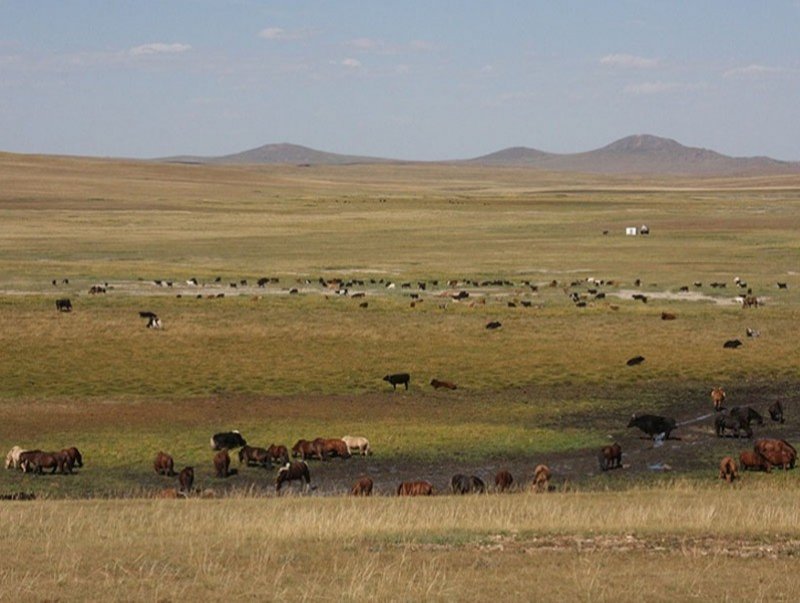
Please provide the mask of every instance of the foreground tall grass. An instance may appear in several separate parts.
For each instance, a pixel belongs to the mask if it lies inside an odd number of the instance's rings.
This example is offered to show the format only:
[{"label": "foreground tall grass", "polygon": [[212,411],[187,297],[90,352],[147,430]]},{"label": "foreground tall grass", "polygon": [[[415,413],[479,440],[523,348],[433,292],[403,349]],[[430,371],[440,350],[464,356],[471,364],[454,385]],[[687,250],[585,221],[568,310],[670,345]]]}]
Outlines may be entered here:
[{"label": "foreground tall grass", "polygon": [[495,495],[423,499],[316,499],[306,498],[163,501],[70,501],[5,505],[0,516],[0,529],[11,554],[0,563],[0,599],[211,599],[233,596],[263,600],[334,599],[412,600],[418,598],[488,600],[500,597],[518,600],[569,598],[573,600],[669,600],[689,598],[775,599],[789,596],[800,584],[795,572],[787,571],[799,549],[800,521],[795,486],[767,486],[763,489],[716,487],[698,489],[679,482],[659,489],[637,489],[619,493],[583,493]]}]

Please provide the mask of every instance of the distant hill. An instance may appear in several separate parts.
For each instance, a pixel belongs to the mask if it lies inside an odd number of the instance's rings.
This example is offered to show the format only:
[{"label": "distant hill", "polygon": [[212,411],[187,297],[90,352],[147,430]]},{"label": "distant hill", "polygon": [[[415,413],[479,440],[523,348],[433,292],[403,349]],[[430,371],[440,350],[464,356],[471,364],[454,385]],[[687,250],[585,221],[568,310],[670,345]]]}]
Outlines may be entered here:
[{"label": "distant hill", "polygon": [[591,151],[572,154],[554,154],[523,147],[514,147],[469,160],[469,164],[500,166],[526,166],[555,171],[618,174],[628,173],[706,175],[737,175],[793,173],[800,172],[800,162],[787,162],[764,157],[737,158],[724,155],[711,150],[684,146],[674,140],[650,135],[634,135],[616,141],[604,147]]},{"label": "distant hill", "polygon": [[339,154],[321,151],[303,146],[286,143],[265,145],[238,153],[214,157],[182,156],[166,158],[162,161],[186,163],[225,164],[280,164],[341,165],[363,163],[382,163],[392,161],[387,159]]},{"label": "distant hill", "polygon": [[[800,162],[781,161],[765,157],[731,157],[707,149],[685,146],[671,139],[644,134],[625,137],[599,149],[574,154],[557,154],[526,147],[513,147],[471,159],[432,163],[454,163],[493,166],[526,167],[552,171],[615,174],[673,174],[713,176],[758,175],[800,173]],[[382,163],[409,163],[399,160],[332,153],[292,144],[283,143],[266,145],[238,153],[214,157],[185,156],[165,158],[160,161],[209,164],[266,164],[333,165]]]}]

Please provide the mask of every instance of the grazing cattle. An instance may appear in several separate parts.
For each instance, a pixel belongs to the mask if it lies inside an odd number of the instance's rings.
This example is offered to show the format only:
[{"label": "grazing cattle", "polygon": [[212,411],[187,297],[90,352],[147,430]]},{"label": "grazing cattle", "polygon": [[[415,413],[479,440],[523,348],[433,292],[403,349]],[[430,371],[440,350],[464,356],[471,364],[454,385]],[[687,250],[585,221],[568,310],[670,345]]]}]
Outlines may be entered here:
[{"label": "grazing cattle", "polygon": [[780,466],[785,470],[789,468],[794,468],[796,461],[797,454],[795,448],[784,440],[774,439],[764,439],[756,441],[754,447],[754,451],[762,456],[773,466]]},{"label": "grazing cattle", "polygon": [[750,406],[746,406],[744,407],[734,407],[728,412],[732,416],[738,417],[748,424],[754,421],[762,427],[764,423],[762,416]]},{"label": "grazing cattle", "polygon": [[490,330],[494,330],[502,327],[502,324],[498,321],[492,321],[488,323],[487,323],[485,327],[486,329]]},{"label": "grazing cattle", "polygon": [[228,449],[224,448],[217,452],[213,458],[213,462],[215,470],[215,474],[217,478],[225,478],[235,473],[230,470],[230,458]]},{"label": "grazing cattle", "polygon": [[744,470],[752,470],[757,471],[762,470],[768,473],[771,471],[771,465],[762,455],[754,451],[742,451],[739,458],[741,469]]},{"label": "grazing cattle", "polygon": [[180,491],[188,494],[191,490],[194,482],[194,471],[193,467],[184,467],[181,471],[178,476]]},{"label": "grazing cattle", "polygon": [[396,390],[397,385],[404,385],[406,390],[409,388],[410,376],[408,373],[399,373],[395,374],[388,374],[381,379],[391,384],[394,390]]},{"label": "grazing cattle", "polygon": [[752,429],[747,421],[738,416],[724,415],[717,415],[714,422],[714,426],[717,437],[725,437],[725,430],[732,430],[732,437],[740,437],[740,430],[744,430],[746,437],[751,439],[752,435]]},{"label": "grazing cattle", "polygon": [[317,438],[312,443],[319,458],[323,461],[330,457],[338,457],[343,459],[347,459],[351,457],[347,444],[341,439],[335,438],[331,439],[325,438]]},{"label": "grazing cattle", "polygon": [[356,436],[348,436],[341,438],[346,445],[350,453],[357,453],[364,456],[371,455],[372,451],[368,439],[364,437]]},{"label": "grazing cattle", "polygon": [[283,445],[278,445],[272,444],[267,448],[267,452],[271,461],[278,462],[284,464],[289,462],[289,456],[287,448]]},{"label": "grazing cattle", "polygon": [[156,456],[153,464],[154,470],[158,475],[174,476],[174,459],[168,454],[161,451]]},{"label": "grazing cattle", "polygon": [[779,401],[775,401],[768,409],[771,419],[776,422],[783,423],[785,422],[783,411],[783,404]]},{"label": "grazing cattle", "polygon": [[731,483],[738,478],[738,470],[735,460],[729,456],[725,456],[720,463],[720,479],[723,479],[729,483]]},{"label": "grazing cattle", "polygon": [[309,458],[313,458],[317,456],[313,442],[301,438],[292,448],[292,457],[295,458],[299,457],[303,460]]},{"label": "grazing cattle", "polygon": [[636,356],[634,357],[629,359],[626,363],[627,366],[635,366],[640,364],[644,362],[645,358],[642,356]]},{"label": "grazing cattle", "polygon": [[622,450],[620,444],[616,443],[602,447],[599,453],[598,458],[601,471],[606,471],[610,469],[621,468],[622,464],[621,465]]},{"label": "grazing cattle", "polygon": [[461,474],[455,474],[451,480],[451,489],[454,494],[485,493],[485,484],[478,476],[468,476]]},{"label": "grazing cattle", "polygon": [[716,387],[712,389],[710,396],[714,407],[716,412],[722,411],[724,407],[723,404],[725,400],[726,396],[725,391],[720,387]]},{"label": "grazing cattle", "polygon": [[439,380],[435,378],[431,380],[430,385],[435,389],[439,389],[443,388],[451,390],[457,389],[457,385],[451,382]]},{"label": "grazing cattle", "polygon": [[282,484],[286,482],[300,480],[305,481],[304,489],[307,490],[310,488],[310,473],[307,465],[305,461],[294,461],[287,464],[279,469],[276,478],[276,492],[280,492]]},{"label": "grazing cattle", "polygon": [[548,466],[541,464],[535,467],[534,474],[534,478],[532,486],[535,492],[547,492],[549,489],[549,481],[552,475],[551,471]]},{"label": "grazing cattle", "polygon": [[400,483],[397,490],[397,496],[430,496],[434,494],[433,486],[430,482],[423,480],[417,481],[408,481]]},{"label": "grazing cattle", "polygon": [[628,428],[633,427],[637,427],[647,435],[654,437],[664,434],[664,439],[669,439],[671,431],[675,429],[677,425],[675,419],[649,414],[639,415],[633,414],[627,426]]},{"label": "grazing cattle", "polygon": [[667,321],[670,320],[676,320],[677,316],[677,315],[673,313],[663,312],[661,314],[661,320]]},{"label": "grazing cattle", "polygon": [[743,345],[741,341],[737,339],[732,339],[734,340],[728,340],[723,344],[723,348],[728,349],[735,349]]},{"label": "grazing cattle", "polygon": [[83,461],[82,456],[79,450],[75,447],[71,447],[60,450],[61,452],[67,456],[69,464],[72,466],[83,467]]},{"label": "grazing cattle", "polygon": [[34,472],[39,475],[43,474],[43,469],[52,469],[51,474],[55,474],[58,469],[61,473],[71,473],[71,468],[68,463],[68,459],[66,455],[62,453],[50,453],[37,450],[35,451],[27,451],[20,454],[20,465],[24,472]]},{"label": "grazing cattle", "polygon": [[786,282],[777,282],[777,288],[780,289],[788,289],[788,286]]},{"label": "grazing cattle", "polygon": [[63,312],[72,312],[72,305],[70,299],[66,298],[58,299],[54,302],[58,311]]},{"label": "grazing cattle", "polygon": [[17,469],[19,468],[20,456],[25,450],[19,446],[13,446],[6,456],[5,467],[7,469],[12,468]]},{"label": "grazing cattle", "polygon": [[373,486],[373,481],[369,476],[365,476],[358,479],[351,489],[350,493],[354,496],[370,496],[372,492]]},{"label": "grazing cattle", "polygon": [[156,316],[149,318],[146,328],[151,329],[162,329],[162,323],[160,319]]},{"label": "grazing cattle", "polygon": [[233,449],[247,445],[247,443],[238,430],[232,430],[234,431],[214,434],[210,441],[211,450],[220,450],[224,448],[229,449]]},{"label": "grazing cattle", "polygon": [[157,318],[157,316],[154,312],[150,311],[139,311],[139,316],[142,318],[152,319],[153,318]]},{"label": "grazing cattle", "polygon": [[362,301],[359,305],[360,308],[367,308],[369,307],[369,303],[365,301],[363,303]]},{"label": "grazing cattle", "polygon": [[269,453],[267,449],[259,447],[253,447],[246,445],[239,450],[238,456],[240,466],[244,461],[249,466],[261,466],[266,468],[271,465]]},{"label": "grazing cattle", "polygon": [[512,474],[508,470],[502,469],[495,474],[495,487],[498,492],[503,492],[511,487],[514,481]]},{"label": "grazing cattle", "polygon": [[746,330],[746,336],[751,338],[755,338],[760,337],[760,331],[747,327]]}]

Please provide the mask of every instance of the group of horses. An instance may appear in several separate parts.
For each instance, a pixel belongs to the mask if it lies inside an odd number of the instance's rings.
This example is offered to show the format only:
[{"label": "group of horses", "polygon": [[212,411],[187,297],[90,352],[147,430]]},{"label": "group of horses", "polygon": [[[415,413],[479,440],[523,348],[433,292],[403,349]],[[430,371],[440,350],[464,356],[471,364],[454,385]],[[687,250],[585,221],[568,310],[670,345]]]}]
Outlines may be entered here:
[{"label": "group of horses", "polygon": [[75,447],[65,448],[59,451],[48,452],[37,449],[24,449],[19,446],[15,446],[7,453],[5,465],[6,469],[16,469],[26,473],[43,474],[45,469],[49,470],[52,475],[58,471],[63,474],[72,474],[75,467],[83,467],[83,459],[79,450]]}]

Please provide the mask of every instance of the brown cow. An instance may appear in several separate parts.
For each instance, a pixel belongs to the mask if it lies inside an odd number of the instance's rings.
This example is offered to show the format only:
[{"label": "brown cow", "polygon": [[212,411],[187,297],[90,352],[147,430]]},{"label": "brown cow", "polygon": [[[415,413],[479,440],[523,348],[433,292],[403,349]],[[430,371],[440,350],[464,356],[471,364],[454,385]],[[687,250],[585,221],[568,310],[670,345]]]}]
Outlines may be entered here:
[{"label": "brown cow", "polygon": [[213,463],[215,468],[216,477],[221,478],[226,478],[232,474],[229,468],[230,466],[230,458],[227,447],[216,453],[213,459]]},{"label": "brown cow", "polygon": [[601,471],[605,471],[616,468],[621,468],[621,462],[622,450],[620,444],[616,443],[602,447],[599,453],[598,458]]},{"label": "brown cow", "polygon": [[307,463],[304,461],[293,461],[280,468],[276,477],[276,492],[280,492],[282,484],[289,481],[300,480],[305,482],[304,490],[310,489],[310,475]]},{"label": "brown cow", "polygon": [[540,464],[535,467],[534,473],[533,488],[535,492],[547,492],[549,489],[549,481],[552,475],[549,467],[543,464]]},{"label": "brown cow", "polygon": [[79,450],[75,447],[65,448],[66,449],[61,450],[61,453],[65,453],[68,458],[71,466],[83,467],[83,463],[82,456]]},{"label": "brown cow", "polygon": [[365,476],[358,479],[351,489],[351,495],[356,496],[370,496],[372,492],[373,486],[373,481],[369,476]]},{"label": "brown cow", "polygon": [[178,475],[178,479],[180,487],[180,491],[184,492],[188,494],[191,490],[194,480],[194,472],[193,467],[184,467]]},{"label": "brown cow", "polygon": [[723,479],[730,483],[739,477],[738,474],[738,469],[733,458],[726,456],[720,461],[720,479]]},{"label": "brown cow", "polygon": [[762,455],[753,451],[742,451],[739,458],[741,470],[762,470],[768,473],[771,471],[771,465]]},{"label": "brown cow", "polygon": [[447,381],[439,380],[435,378],[431,380],[430,384],[433,388],[437,390],[443,388],[451,390],[457,390],[457,385],[451,382]]},{"label": "brown cow", "polygon": [[725,400],[726,396],[725,391],[720,387],[714,387],[711,392],[711,398],[715,411],[719,412],[724,409],[723,404]]},{"label": "brown cow", "polygon": [[244,461],[249,466],[261,466],[266,468],[271,465],[268,449],[246,445],[239,449],[238,457],[240,466]]},{"label": "brown cow", "polygon": [[503,470],[498,471],[495,477],[495,487],[498,492],[503,492],[510,488],[514,481],[512,474],[506,469],[501,469]]},{"label": "brown cow", "polygon": [[283,445],[278,445],[272,444],[267,448],[267,452],[271,461],[275,462],[279,462],[282,464],[289,463],[289,454],[287,448]]},{"label": "brown cow", "polygon": [[757,441],[754,446],[754,451],[764,457],[772,466],[780,466],[785,470],[790,468],[794,468],[797,456],[796,449],[784,440],[774,439],[762,439]]},{"label": "brown cow", "polygon": [[433,495],[433,486],[430,482],[422,480],[417,481],[409,481],[403,482],[398,486],[397,493],[398,496],[429,496]]},{"label": "brown cow", "polygon": [[164,475],[172,477],[176,475],[174,471],[174,462],[172,457],[168,454],[161,451],[156,456],[153,465],[155,472],[160,475]]}]

